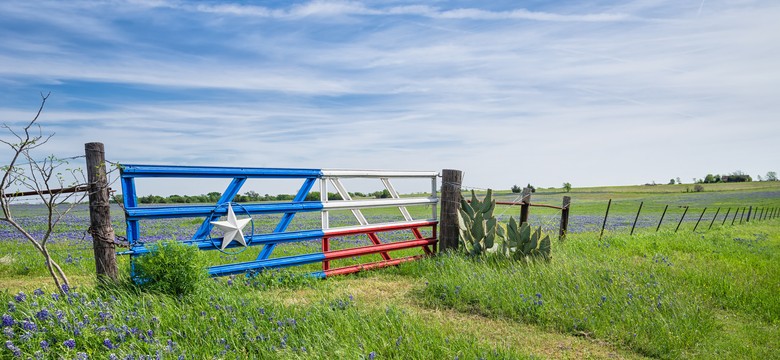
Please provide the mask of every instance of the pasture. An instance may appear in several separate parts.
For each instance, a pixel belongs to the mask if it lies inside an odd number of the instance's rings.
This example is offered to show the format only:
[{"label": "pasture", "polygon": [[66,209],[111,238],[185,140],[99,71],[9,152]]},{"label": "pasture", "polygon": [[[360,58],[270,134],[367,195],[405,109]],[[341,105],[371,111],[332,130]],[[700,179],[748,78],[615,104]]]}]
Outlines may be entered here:
[{"label": "pasture", "polygon": [[[673,218],[655,233],[656,222],[664,205],[703,207],[780,206],[780,183],[706,184],[704,192],[684,192],[685,185],[669,185],[572,189],[571,232],[565,242],[553,241],[552,262],[523,265],[494,257],[471,259],[456,255],[438,256],[386,269],[317,281],[300,274],[319,269],[313,264],[287,271],[272,271],[250,278],[239,276],[209,280],[197,294],[180,298],[141,292],[125,280],[116,287],[95,287],[91,242],[85,231],[88,223],[86,207],[79,207],[59,230],[51,247],[75,287],[65,296],[56,296],[39,257],[5,225],[0,226],[0,280],[4,345],[0,350],[0,358],[188,358],[456,359],[589,358],[777,358],[780,331],[780,223],[778,219],[730,225],[716,222],[711,230],[692,231],[698,212],[675,234]],[[201,219],[153,221],[146,231],[147,239],[185,239],[197,229]],[[530,222],[555,232],[557,211],[533,207]],[[17,205],[27,227],[41,232],[38,205]],[[640,201],[645,201],[643,213],[649,220],[631,237],[622,218],[632,219]],[[600,227],[607,201],[611,197],[615,222],[600,240],[592,224]],[[560,205],[560,189],[543,189],[533,195],[532,202]],[[301,253],[320,247],[318,242],[280,245],[278,256]],[[239,260],[256,256],[251,249],[233,256],[210,251],[211,261]],[[397,210],[369,209],[364,212],[373,222],[397,216]],[[300,214],[289,229],[302,229],[320,220],[316,215]],[[123,236],[124,224],[119,207],[112,212],[116,232]],[[520,211],[513,207],[496,208],[501,220]],[[256,227],[271,227],[279,219],[257,217]],[[368,242],[359,238],[343,238],[334,247]],[[409,209],[421,218],[431,210],[420,207]],[[501,200],[512,201],[517,194],[501,191]],[[348,221],[348,214],[332,214],[332,221]],[[129,273],[126,256],[121,258],[120,272]]]}]

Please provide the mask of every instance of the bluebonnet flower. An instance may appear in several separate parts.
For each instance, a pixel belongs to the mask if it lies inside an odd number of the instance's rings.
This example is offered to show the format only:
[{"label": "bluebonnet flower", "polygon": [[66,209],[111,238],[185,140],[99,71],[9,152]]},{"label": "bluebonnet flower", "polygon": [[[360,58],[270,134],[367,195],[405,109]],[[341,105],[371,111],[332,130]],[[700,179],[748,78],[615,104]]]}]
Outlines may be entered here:
[{"label": "bluebonnet flower", "polygon": [[36,313],[36,318],[37,318],[42,321],[44,321],[48,319],[51,315],[49,311],[47,309],[43,309]]},{"label": "bluebonnet flower", "polygon": [[10,312],[14,312],[16,309],[16,307],[14,303],[12,302],[8,302],[8,311]]},{"label": "bluebonnet flower", "polygon": [[6,348],[10,350],[14,355],[16,357],[21,357],[21,350],[17,347],[14,345],[12,341],[8,340],[5,344]]},{"label": "bluebonnet flower", "polygon": [[29,321],[23,320],[21,323],[23,329],[27,331],[31,331],[32,332],[37,331],[37,325],[34,323]]},{"label": "bluebonnet flower", "polygon": [[12,316],[11,316],[7,314],[3,314],[2,317],[2,326],[4,327],[8,327],[13,326],[15,322]]},{"label": "bluebonnet flower", "polygon": [[44,340],[43,339],[40,343],[40,346],[43,351],[48,351],[49,347],[49,345],[48,341]]},{"label": "bluebonnet flower", "polygon": [[15,301],[18,302],[24,302],[26,299],[26,294],[22,292],[19,292],[15,297]]},{"label": "bluebonnet flower", "polygon": [[75,340],[71,339],[67,339],[69,340],[65,340],[63,343],[64,346],[70,349],[74,349],[76,345]]},{"label": "bluebonnet flower", "polygon": [[77,353],[76,359],[81,360],[86,360],[88,359],[88,355],[87,354],[83,352],[78,352],[80,353]]},{"label": "bluebonnet flower", "polygon": [[370,354],[369,352],[368,359],[371,360],[375,359],[376,355],[376,354],[373,350]]},{"label": "bluebonnet flower", "polygon": [[62,291],[67,294],[68,292],[69,294],[70,288],[68,285],[69,284],[62,284],[61,287]]},{"label": "bluebonnet flower", "polygon": [[39,288],[34,290],[34,295],[36,296],[40,296],[44,294],[43,290],[42,290]]},{"label": "bluebonnet flower", "polygon": [[58,301],[59,299],[59,294],[55,293],[52,293],[51,295],[53,300]]},{"label": "bluebonnet flower", "polygon": [[112,343],[110,339],[106,338],[105,338],[103,342],[103,345],[109,349],[114,349],[115,347]]}]

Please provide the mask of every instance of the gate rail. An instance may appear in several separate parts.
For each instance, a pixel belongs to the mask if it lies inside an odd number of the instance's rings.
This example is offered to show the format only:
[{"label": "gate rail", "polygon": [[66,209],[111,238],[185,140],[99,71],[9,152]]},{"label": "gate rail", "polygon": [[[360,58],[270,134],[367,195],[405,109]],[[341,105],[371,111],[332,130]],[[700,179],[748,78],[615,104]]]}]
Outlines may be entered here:
[{"label": "gate rail", "polygon": [[[228,214],[228,207],[248,179],[302,179],[303,183],[292,201],[276,203],[255,203],[241,204],[242,212],[250,216],[260,214],[284,214],[272,233],[246,235],[247,246],[263,246],[255,261],[210,266],[208,271],[211,276],[221,276],[273,268],[280,268],[322,262],[324,268],[312,275],[323,277],[394,265],[435,253],[437,242],[437,172],[422,171],[337,170],[272,168],[207,167],[125,164],[120,167],[127,232],[130,249],[121,253],[135,257],[150,252],[143,241],[141,224],[143,220],[190,217],[204,217],[204,220],[191,240],[183,241],[204,250],[220,250],[210,236],[213,227],[212,222]],[[136,191],[136,178],[218,178],[233,179],[215,205],[187,205],[144,207],[139,206]],[[353,200],[340,180],[345,178],[358,178],[379,179],[390,194],[390,198],[384,199]],[[401,198],[389,180],[393,178],[431,178],[430,197]],[[322,252],[274,258],[270,258],[277,244],[313,240],[322,239]],[[360,209],[397,206],[405,221],[370,225]],[[320,228],[300,231],[286,231],[290,223],[298,212],[318,212],[322,213]],[[337,250],[330,250],[330,239],[349,235],[367,235],[373,245]],[[329,261],[368,254],[381,254],[381,261],[331,269]],[[350,210],[360,225],[330,228],[330,210]],[[378,233],[410,229],[414,239],[387,243],[381,240]],[[414,220],[405,206],[428,205],[432,207],[431,219]],[[387,252],[418,247],[423,250],[424,254],[393,259]],[[320,184],[321,201],[304,201],[318,180]],[[329,183],[344,200],[327,200]],[[431,227],[431,236],[424,236],[419,229]],[[223,248],[234,248],[242,245],[232,242]]]}]

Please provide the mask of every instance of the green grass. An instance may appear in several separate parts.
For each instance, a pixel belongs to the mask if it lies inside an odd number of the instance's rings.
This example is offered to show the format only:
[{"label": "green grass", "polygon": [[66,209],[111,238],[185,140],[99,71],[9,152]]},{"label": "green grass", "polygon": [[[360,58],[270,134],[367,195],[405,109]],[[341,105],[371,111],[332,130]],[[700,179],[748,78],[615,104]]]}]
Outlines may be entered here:
[{"label": "green grass", "polygon": [[[439,256],[394,268],[317,281],[294,274],[322,269],[317,263],[286,271],[272,271],[251,279],[211,280],[196,295],[180,298],[144,293],[126,284],[112,289],[95,288],[91,243],[80,240],[86,224],[76,221],[66,223],[51,249],[77,288],[70,300],[51,298],[52,289],[43,262],[27,243],[10,240],[0,241],[0,313],[14,317],[13,334],[0,334],[23,352],[23,358],[35,358],[42,339],[50,343],[49,358],[74,358],[81,351],[93,358],[160,353],[163,358],[282,358],[365,358],[426,359],[527,358],[533,356],[556,358],[776,358],[780,351],[780,219],[730,226],[716,223],[712,230],[692,230],[693,224],[684,224],[678,233],[670,222],[657,234],[654,227],[641,229],[631,237],[625,227],[606,232],[602,240],[593,232],[570,234],[565,242],[554,242],[552,262],[523,265],[496,258],[471,259],[458,256]],[[640,200],[646,202],[642,212],[658,217],[665,204],[678,213],[680,204],[698,208],[687,216],[698,216],[702,207],[748,205],[763,207],[780,205],[780,184],[770,183],[705,185],[705,193],[686,193],[683,184],[572,190],[572,215],[602,216],[608,199],[613,198],[612,214],[634,214]],[[201,219],[186,219],[172,223],[151,223],[144,234],[172,236],[199,226]],[[208,252],[211,263],[253,260],[260,248],[254,247],[236,255]],[[285,256],[319,251],[319,244],[280,244],[273,256]],[[364,213],[373,222],[401,220],[397,209],[368,209]],[[558,204],[564,193],[548,189],[533,194],[532,202]],[[300,214],[290,227],[310,228],[319,222],[319,214]],[[335,267],[379,259],[379,254],[370,257],[343,259]],[[274,228],[278,218],[256,218],[258,229]],[[42,310],[63,312],[64,321],[36,316]],[[410,208],[416,219],[430,218],[430,207]],[[352,220],[348,212],[332,212],[333,219],[349,226]],[[333,249],[356,246],[355,239],[334,240]],[[118,258],[122,274],[129,273],[128,257]],[[0,348],[0,358],[14,358],[7,345]],[[76,339],[76,349],[64,349],[63,340]],[[532,214],[556,214],[554,210],[532,208]],[[38,331],[25,330],[22,321],[35,322]],[[20,215],[35,217],[35,209],[24,208]],[[114,218],[118,234],[123,234],[122,219]],[[512,200],[516,194],[498,192],[502,200]],[[21,290],[28,295],[23,303],[14,299]],[[119,348],[109,350],[103,343],[106,338]],[[37,287],[45,290],[42,296],[32,295]],[[392,254],[396,256],[412,254],[412,250]],[[505,213],[517,216],[512,207]]]},{"label": "green grass", "polygon": [[553,247],[554,259],[549,263],[538,263],[525,266],[496,258],[468,259],[458,256],[446,256],[402,266],[398,271],[404,275],[423,278],[427,285],[417,293],[428,306],[442,306],[465,312],[475,312],[493,318],[506,318],[538,325],[547,330],[600,339],[650,357],[669,358],[719,358],[731,356],[749,358],[774,357],[780,350],[776,340],[780,338],[780,299],[776,295],[780,290],[780,240],[779,221],[775,221],[722,229],[704,234],[675,234],[668,232],[654,233],[631,237],[623,234],[609,234],[601,241],[592,233],[574,235]]}]

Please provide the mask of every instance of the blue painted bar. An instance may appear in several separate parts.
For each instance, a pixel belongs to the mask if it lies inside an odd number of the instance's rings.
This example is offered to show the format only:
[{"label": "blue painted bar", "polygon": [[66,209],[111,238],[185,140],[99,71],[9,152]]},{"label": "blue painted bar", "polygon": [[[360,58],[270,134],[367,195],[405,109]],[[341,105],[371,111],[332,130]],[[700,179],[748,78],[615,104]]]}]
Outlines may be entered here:
[{"label": "blue painted bar", "polygon": [[[325,235],[323,231],[319,230],[310,230],[291,232],[259,234],[251,236],[244,236],[249,246],[258,246],[271,244],[297,242],[321,239]],[[214,243],[221,247],[221,240],[215,238],[213,244],[211,240],[205,239],[182,241],[182,243],[189,244],[197,247],[201,250],[216,250],[219,248],[214,246]],[[118,253],[120,255],[125,255],[129,254],[134,256],[146,254],[151,251],[144,245],[133,246],[129,251]],[[233,242],[225,248],[244,247],[237,242]]]},{"label": "blue painted bar", "polygon": [[[137,201],[135,185],[133,178],[122,178],[121,184],[122,188],[124,208],[137,207]],[[130,244],[137,242],[140,238],[140,227],[138,221],[126,219],[127,231],[126,236]]]},{"label": "blue painted bar", "polygon": [[210,276],[220,276],[236,274],[241,274],[251,270],[257,270],[295,266],[313,263],[322,262],[326,256],[322,253],[308,254],[253,261],[248,262],[222,265],[213,266],[208,269]]},{"label": "blue painted bar", "polygon": [[[216,206],[231,202],[238,193],[246,181],[247,177],[243,177],[239,178],[234,178],[228,186],[220,198],[217,202]],[[207,217],[193,236],[192,239],[200,239],[208,237],[213,227],[210,221],[215,221],[219,216],[215,215]]]},{"label": "blue painted bar", "polygon": [[[126,208],[126,219],[131,220],[151,219],[160,218],[195,217],[207,216],[211,215],[217,205],[192,205],[190,206],[174,206],[144,207]],[[319,211],[323,208],[323,204],[318,201],[310,201],[312,202],[257,204],[242,204],[242,207],[251,214],[281,213],[302,211],[307,212]],[[214,212],[216,216],[225,216],[227,213],[227,207],[223,207]]]},{"label": "blue painted bar", "polygon": [[325,279],[326,277],[326,275],[324,271],[317,271],[309,274],[309,276],[319,279]]},{"label": "blue painted bar", "polygon": [[[293,201],[296,202],[301,202],[304,200],[315,183],[317,179],[315,178],[308,178],[300,188]],[[280,233],[285,232],[296,213],[294,212],[286,212],[283,216],[276,228],[275,227],[274,233]],[[276,244],[268,244],[259,252],[257,259],[260,260],[269,258],[275,248]]]},{"label": "blue painted bar", "polygon": [[121,173],[121,177],[177,177],[214,178],[234,178],[238,177],[261,178],[298,178],[321,177],[321,169],[266,168],[224,167],[184,166],[150,165],[122,164],[123,167]]}]

